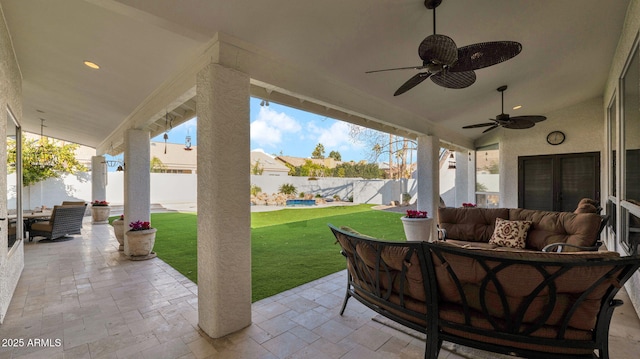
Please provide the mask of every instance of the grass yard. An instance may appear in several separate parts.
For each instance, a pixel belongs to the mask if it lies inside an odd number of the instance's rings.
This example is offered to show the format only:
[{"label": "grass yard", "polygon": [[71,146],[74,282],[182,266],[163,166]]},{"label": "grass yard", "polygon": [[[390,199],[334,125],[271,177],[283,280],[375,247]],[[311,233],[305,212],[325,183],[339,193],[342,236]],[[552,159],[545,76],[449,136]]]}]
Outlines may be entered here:
[{"label": "grass yard", "polygon": [[[251,213],[252,284],[252,301],[256,301],[346,268],[344,257],[339,252],[339,247],[327,226],[327,222],[339,226],[345,225],[363,233],[389,240],[404,240],[405,236],[400,218],[403,214],[373,210],[371,205],[355,205],[297,209],[285,209],[277,211]],[[152,226],[158,229],[154,250],[159,257],[190,279],[197,283],[197,244],[196,240],[197,224],[196,213],[152,213],[151,218]]]}]

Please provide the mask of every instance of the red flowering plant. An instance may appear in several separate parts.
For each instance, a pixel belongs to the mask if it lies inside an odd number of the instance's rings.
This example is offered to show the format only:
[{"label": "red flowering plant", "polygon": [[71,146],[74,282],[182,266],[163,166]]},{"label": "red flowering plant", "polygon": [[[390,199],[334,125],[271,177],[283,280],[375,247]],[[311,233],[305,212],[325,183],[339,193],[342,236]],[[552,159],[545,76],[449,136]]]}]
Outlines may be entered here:
[{"label": "red flowering plant", "polygon": [[462,203],[463,208],[472,208],[477,207],[477,205],[473,203]]},{"label": "red flowering plant", "polygon": [[93,206],[108,206],[109,204],[110,203],[105,200],[95,200],[91,203],[92,205]]},{"label": "red flowering plant", "polygon": [[150,222],[146,221],[134,221],[136,222],[131,222],[129,225],[131,231],[139,231],[151,229]]},{"label": "red flowering plant", "polygon": [[428,213],[426,212],[428,211],[409,210],[407,210],[406,213],[406,218],[427,218]]}]

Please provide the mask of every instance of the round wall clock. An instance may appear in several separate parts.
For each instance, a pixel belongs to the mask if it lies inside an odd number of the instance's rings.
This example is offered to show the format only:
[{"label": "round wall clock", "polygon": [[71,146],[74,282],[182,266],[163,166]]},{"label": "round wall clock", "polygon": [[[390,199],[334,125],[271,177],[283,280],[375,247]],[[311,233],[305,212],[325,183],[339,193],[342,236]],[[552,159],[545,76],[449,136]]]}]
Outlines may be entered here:
[{"label": "round wall clock", "polygon": [[559,131],[551,131],[547,136],[547,142],[552,145],[558,145],[564,142],[565,140],[565,135],[563,132]]}]

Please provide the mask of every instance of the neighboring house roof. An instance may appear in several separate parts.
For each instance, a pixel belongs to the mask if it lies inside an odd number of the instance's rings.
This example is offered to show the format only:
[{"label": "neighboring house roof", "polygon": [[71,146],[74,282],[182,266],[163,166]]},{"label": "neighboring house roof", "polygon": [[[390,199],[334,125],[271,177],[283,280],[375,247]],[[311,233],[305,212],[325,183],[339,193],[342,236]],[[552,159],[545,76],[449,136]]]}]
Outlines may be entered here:
[{"label": "neighboring house roof", "polygon": [[190,151],[185,150],[184,144],[166,143],[166,154],[165,151],[165,142],[150,142],[150,158],[157,157],[166,166],[166,170],[190,170],[195,173],[197,166],[197,146],[192,146]]},{"label": "neighboring house roof", "polygon": [[260,164],[260,165],[264,171],[269,172],[282,172],[287,173],[289,172],[289,168],[277,160],[273,157],[261,151],[250,151],[250,159],[251,167],[255,166],[257,160]]},{"label": "neighboring house roof", "polygon": [[343,163],[342,161],[337,161],[333,158],[328,157],[323,159],[302,158],[298,157],[286,156],[277,156],[276,159],[289,164],[295,167],[303,166],[308,160],[315,164],[321,165],[326,167],[332,169],[339,165]]}]

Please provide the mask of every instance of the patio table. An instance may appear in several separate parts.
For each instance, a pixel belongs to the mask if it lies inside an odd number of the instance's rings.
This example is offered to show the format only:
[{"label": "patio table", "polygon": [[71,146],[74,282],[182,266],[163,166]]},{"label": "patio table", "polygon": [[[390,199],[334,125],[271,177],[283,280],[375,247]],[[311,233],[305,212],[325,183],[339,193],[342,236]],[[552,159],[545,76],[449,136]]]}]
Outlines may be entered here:
[{"label": "patio table", "polygon": [[[23,211],[22,218],[23,218],[24,228],[23,227],[25,238],[28,238],[28,233],[30,230],[32,224],[38,221],[49,220],[52,214],[52,210],[37,211],[30,210],[28,211]],[[11,221],[17,220],[17,214],[9,214],[7,218]]]}]

